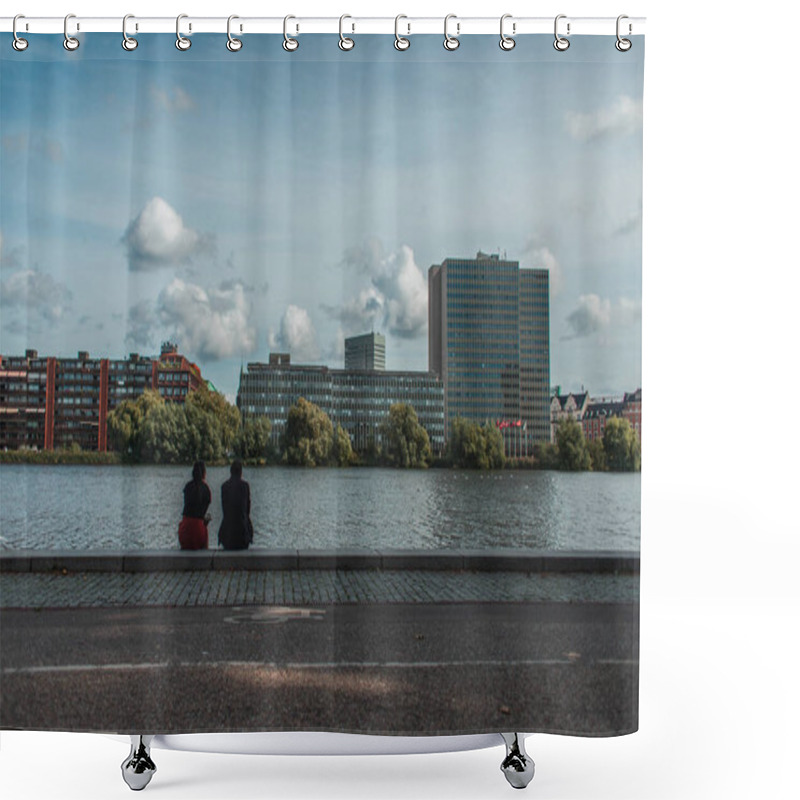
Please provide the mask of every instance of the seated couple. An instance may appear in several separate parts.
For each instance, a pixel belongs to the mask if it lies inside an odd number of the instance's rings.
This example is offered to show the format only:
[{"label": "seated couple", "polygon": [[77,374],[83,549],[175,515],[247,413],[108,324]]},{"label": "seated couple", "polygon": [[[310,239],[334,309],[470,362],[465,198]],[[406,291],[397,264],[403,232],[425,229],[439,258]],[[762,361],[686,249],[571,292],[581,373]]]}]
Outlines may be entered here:
[{"label": "seated couple", "polygon": [[[242,479],[242,461],[236,460],[231,464],[230,471],[231,477],[221,486],[221,493],[223,516],[218,535],[218,544],[227,550],[240,550],[248,548],[253,539],[253,527],[250,518],[250,495],[249,484]],[[207,513],[211,500],[211,492],[205,479],[206,471],[205,465],[201,460],[193,465],[192,478],[184,488],[184,499],[183,518],[179,526],[179,540],[182,550],[208,549],[208,524],[211,518]]]}]

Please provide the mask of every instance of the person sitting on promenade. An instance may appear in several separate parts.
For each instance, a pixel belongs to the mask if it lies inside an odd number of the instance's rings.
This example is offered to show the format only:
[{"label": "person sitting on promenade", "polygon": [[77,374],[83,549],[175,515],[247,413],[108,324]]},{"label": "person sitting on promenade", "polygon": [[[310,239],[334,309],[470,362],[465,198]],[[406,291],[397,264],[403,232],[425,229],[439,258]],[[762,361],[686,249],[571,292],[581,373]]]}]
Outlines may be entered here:
[{"label": "person sitting on promenade", "polygon": [[211,518],[206,514],[211,501],[211,492],[205,480],[206,474],[206,469],[203,461],[196,461],[193,467],[192,474],[192,480],[186,484],[183,491],[184,497],[183,517],[180,523],[178,531],[180,545],[182,550],[196,550],[208,548],[208,523]]},{"label": "person sitting on promenade", "polygon": [[226,550],[239,550],[248,548],[253,539],[253,527],[250,518],[250,493],[249,484],[242,479],[242,462],[238,459],[233,461],[230,468],[231,477],[221,486],[221,493],[223,516],[218,535],[219,544]]}]

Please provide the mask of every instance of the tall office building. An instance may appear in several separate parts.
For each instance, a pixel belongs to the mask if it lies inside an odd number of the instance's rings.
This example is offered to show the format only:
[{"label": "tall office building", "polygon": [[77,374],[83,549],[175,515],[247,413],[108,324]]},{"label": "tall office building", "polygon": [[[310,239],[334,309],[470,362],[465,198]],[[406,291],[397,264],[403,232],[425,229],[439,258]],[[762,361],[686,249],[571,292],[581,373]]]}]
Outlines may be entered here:
[{"label": "tall office building", "polygon": [[477,422],[494,424],[503,430],[507,453],[529,454],[533,443],[550,441],[549,354],[549,272],[541,269],[520,269],[518,262],[479,252],[475,259],[449,258],[429,268],[429,369],[443,379],[445,393],[445,416],[448,424],[457,416]]},{"label": "tall office building", "polygon": [[386,344],[385,337],[378,333],[369,333],[345,339],[345,370],[354,371],[384,371],[386,362]]}]

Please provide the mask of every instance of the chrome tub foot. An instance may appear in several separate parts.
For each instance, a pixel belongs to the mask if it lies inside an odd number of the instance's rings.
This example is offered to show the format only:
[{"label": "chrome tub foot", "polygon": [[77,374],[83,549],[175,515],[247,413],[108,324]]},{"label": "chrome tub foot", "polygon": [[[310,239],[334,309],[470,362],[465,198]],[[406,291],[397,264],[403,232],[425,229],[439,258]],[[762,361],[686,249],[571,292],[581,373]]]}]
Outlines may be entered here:
[{"label": "chrome tub foot", "polygon": [[150,745],[154,737],[153,735],[130,734],[131,750],[129,756],[121,765],[122,775],[127,785],[134,791],[139,791],[145,788],[149,783],[157,768],[150,755]]},{"label": "chrome tub foot", "polygon": [[501,733],[506,746],[506,756],[501,765],[501,770],[512,787],[518,789],[524,789],[534,777],[535,767],[534,763],[530,756],[526,753],[524,745],[524,737],[517,733]]}]

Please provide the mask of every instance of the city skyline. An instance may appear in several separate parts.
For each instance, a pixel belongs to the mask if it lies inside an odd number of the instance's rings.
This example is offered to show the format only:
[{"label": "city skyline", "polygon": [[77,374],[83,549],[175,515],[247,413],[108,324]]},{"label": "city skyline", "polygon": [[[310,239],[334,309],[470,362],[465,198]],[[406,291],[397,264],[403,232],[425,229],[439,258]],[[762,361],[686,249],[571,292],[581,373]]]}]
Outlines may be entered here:
[{"label": "city skyline", "polygon": [[[379,36],[362,41],[345,63],[317,60],[331,40],[308,38],[295,56],[255,62],[241,93],[227,91],[227,66],[199,40],[190,52],[143,63],[135,84],[117,58],[102,72],[75,58],[67,72],[60,65],[70,54],[53,52],[36,64],[5,63],[0,101],[0,156],[4,178],[21,193],[6,193],[0,213],[1,351],[20,354],[29,348],[67,356],[84,349],[115,356],[157,352],[160,340],[174,340],[228,398],[234,397],[239,364],[288,349],[297,363],[341,363],[344,337],[374,329],[385,332],[390,369],[427,369],[427,269],[447,258],[470,257],[479,250],[504,253],[525,268],[548,269],[551,287],[551,383],[573,390],[585,383],[604,395],[641,385],[641,226],[639,166],[641,115],[638,74],[608,83],[609,60],[588,38],[580,53],[538,55],[529,61],[500,52],[492,36],[469,43],[485,59],[479,64],[461,60],[453,72],[439,43],[420,40],[409,53],[399,54]],[[42,92],[71,98],[57,125],[39,111],[26,87],[33,79]],[[562,93],[554,58],[582,73],[581,90],[566,78]],[[586,202],[588,182],[603,185],[603,207]],[[361,111],[347,113],[347,99],[354,91],[364,98]],[[95,53],[116,52],[117,40],[98,38]],[[545,95],[536,77],[545,72],[552,81]],[[241,120],[241,136],[231,135],[231,120]],[[252,48],[272,45],[267,36]]]}]

